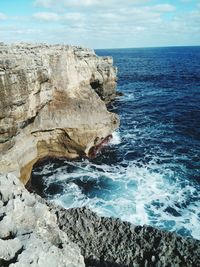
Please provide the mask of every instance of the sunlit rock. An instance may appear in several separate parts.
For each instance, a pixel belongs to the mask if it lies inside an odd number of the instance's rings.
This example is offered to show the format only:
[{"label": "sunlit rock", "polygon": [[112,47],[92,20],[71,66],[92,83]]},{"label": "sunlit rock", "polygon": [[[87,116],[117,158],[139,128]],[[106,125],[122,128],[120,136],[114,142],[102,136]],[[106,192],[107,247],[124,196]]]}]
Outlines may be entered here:
[{"label": "sunlit rock", "polygon": [[97,57],[93,50],[61,45],[48,46],[43,44],[39,45],[20,44],[18,45],[6,45],[2,44],[0,47],[0,149],[1,153],[0,158],[0,172],[4,173],[11,172],[21,179],[25,184],[29,179],[33,164],[40,159],[47,156],[65,157],[71,159],[81,156],[87,157],[91,148],[97,146],[118,127],[119,123],[118,116],[107,111],[105,102],[110,101],[115,96],[116,74],[116,70],[113,66],[112,58],[106,57]]}]

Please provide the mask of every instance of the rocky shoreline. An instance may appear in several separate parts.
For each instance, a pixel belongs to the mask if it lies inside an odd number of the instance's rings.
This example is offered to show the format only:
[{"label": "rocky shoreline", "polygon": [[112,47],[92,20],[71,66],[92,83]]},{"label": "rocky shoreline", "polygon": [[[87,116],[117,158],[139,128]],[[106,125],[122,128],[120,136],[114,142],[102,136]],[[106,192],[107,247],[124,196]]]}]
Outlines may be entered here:
[{"label": "rocky shoreline", "polygon": [[59,229],[56,216],[42,200],[39,196],[31,194],[26,190],[21,182],[13,175],[10,174],[6,175],[0,175],[0,266],[3,267],[12,266],[21,267],[36,266],[41,267],[45,266],[54,267],[58,266],[61,267],[80,267],[85,266],[83,257],[80,253],[80,249],[74,243],[70,241],[67,235]]},{"label": "rocky shoreline", "polygon": [[0,267],[12,266],[25,267],[31,266],[46,267],[55,267],[108,266],[112,267],[151,266],[200,266],[200,241],[192,239],[186,239],[173,233],[169,233],[147,226],[136,226],[118,219],[100,217],[86,208],[79,208],[66,210],[50,203],[33,193],[28,192],[24,185],[30,183],[30,175],[34,164],[45,157],[64,157],[70,159],[81,157],[94,157],[98,151],[109,139],[112,133],[119,125],[118,115],[108,112],[105,104],[115,97],[116,70],[110,57],[97,57],[92,50],[76,47],[57,45],[52,46],[43,44],[36,45],[30,44],[8,45],[0,43],[0,187]]},{"label": "rocky shoreline", "polygon": [[54,206],[53,211],[57,214],[59,228],[65,232],[71,240],[78,245],[81,250],[81,253],[84,257],[86,266],[111,267],[124,266],[122,267],[141,266],[200,266],[200,242],[192,239],[186,239],[173,233],[169,233],[146,225],[142,226],[135,226],[130,223],[119,220],[119,219],[100,217],[88,209],[84,208],[77,208],[66,210]]},{"label": "rocky shoreline", "polygon": [[200,266],[200,241],[188,238],[186,239],[173,233],[165,232],[149,226],[136,226],[118,219],[100,217],[86,208],[77,208],[66,210],[50,203],[38,196],[27,191],[19,180],[13,175],[0,175],[0,267],[12,266],[21,267],[35,266],[62,267],[66,266],[73,267],[117,267],[156,266],[160,267],[165,266],[178,266],[191,267]]}]

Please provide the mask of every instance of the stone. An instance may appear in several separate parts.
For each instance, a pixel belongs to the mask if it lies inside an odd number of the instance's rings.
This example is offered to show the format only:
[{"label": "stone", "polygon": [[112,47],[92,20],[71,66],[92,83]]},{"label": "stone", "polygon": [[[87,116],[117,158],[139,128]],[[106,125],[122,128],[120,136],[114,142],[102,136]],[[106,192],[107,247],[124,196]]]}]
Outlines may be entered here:
[{"label": "stone", "polygon": [[64,209],[49,202],[34,194],[29,193],[21,182],[12,174],[0,175],[0,267],[24,267],[30,266],[39,267],[80,267],[84,266],[89,267],[119,267],[152,266],[158,267],[165,266],[174,266],[195,267],[200,266],[200,241],[188,238],[184,238],[173,233],[169,233],[149,226],[135,226],[130,223],[122,221],[118,219],[102,217],[86,208]]},{"label": "stone", "polygon": [[65,210],[65,209],[58,207],[52,207],[52,211],[57,215],[60,229],[67,233],[68,237],[80,247],[82,255],[84,256],[86,266],[95,267],[118,267],[153,266],[159,267],[166,266],[175,266],[194,267],[200,266],[200,241],[194,239],[181,237],[174,233],[171,233],[148,226],[135,226],[130,223],[121,221],[120,219],[100,217],[95,213],[86,208],[77,208]]},{"label": "stone", "polygon": [[69,159],[73,159],[79,157],[88,157],[91,149],[99,144],[119,126],[119,120],[117,115],[109,112],[106,107],[105,102],[112,100],[115,95],[116,77],[116,69],[113,65],[112,57],[100,57],[96,56],[93,50],[63,45],[27,44],[10,45],[0,44],[0,158],[0,172],[5,174],[9,172],[14,174],[22,180],[25,185],[28,182],[34,163],[45,157],[65,157]]},{"label": "stone", "polygon": [[67,235],[62,231],[58,227],[56,215],[50,212],[49,208],[39,197],[29,193],[17,178],[11,174],[0,175],[0,258],[0,266],[4,267],[8,266],[12,267],[25,267],[29,266],[40,267],[81,267],[85,266],[83,257],[81,256],[79,248],[74,243],[70,241]]}]

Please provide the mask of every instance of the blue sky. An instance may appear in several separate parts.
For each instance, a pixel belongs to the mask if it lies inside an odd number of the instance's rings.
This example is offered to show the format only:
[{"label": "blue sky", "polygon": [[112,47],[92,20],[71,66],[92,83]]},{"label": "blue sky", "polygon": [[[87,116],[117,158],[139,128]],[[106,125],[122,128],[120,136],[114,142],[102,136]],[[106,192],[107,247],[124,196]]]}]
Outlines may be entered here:
[{"label": "blue sky", "polygon": [[79,45],[94,48],[142,47],[194,45],[200,45],[200,0],[168,0],[164,1],[152,0],[0,0],[0,40],[8,43],[21,41],[30,42],[64,43],[68,44]]}]

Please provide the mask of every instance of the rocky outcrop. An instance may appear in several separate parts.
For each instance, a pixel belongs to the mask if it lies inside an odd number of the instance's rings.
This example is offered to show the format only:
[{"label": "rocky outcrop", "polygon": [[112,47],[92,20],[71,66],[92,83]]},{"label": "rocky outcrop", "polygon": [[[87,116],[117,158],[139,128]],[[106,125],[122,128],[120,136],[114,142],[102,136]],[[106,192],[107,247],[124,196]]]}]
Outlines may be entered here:
[{"label": "rocky outcrop", "polygon": [[12,172],[25,183],[29,180],[33,164],[40,159],[48,156],[65,157],[72,159],[81,156],[89,156],[91,151],[97,146],[118,127],[119,123],[117,115],[108,112],[104,102],[101,99],[108,101],[112,99],[115,94],[116,76],[116,70],[112,65],[112,59],[108,57],[97,57],[92,50],[75,47],[60,45],[49,46],[47,45],[30,45],[26,44],[14,45],[6,45],[0,44],[0,152],[0,172],[5,173]]},{"label": "rocky outcrop", "polygon": [[49,211],[47,205],[41,203],[40,198],[30,194],[24,187],[18,179],[12,175],[0,175],[0,266],[5,267],[9,266],[22,267],[34,266],[35,267],[81,267],[85,266],[83,257],[81,256],[79,248],[69,240],[67,234],[60,230],[57,224],[57,219],[55,215]]},{"label": "rocky outcrop", "polygon": [[154,267],[175,266],[194,267],[200,266],[200,241],[192,239],[186,239],[173,233],[162,231],[149,226],[135,226],[127,222],[123,222],[119,219],[100,217],[93,212],[85,208],[80,208],[65,210],[58,207],[53,209],[57,216],[60,229],[67,233],[70,239],[80,247],[82,255],[84,256],[86,266],[91,267],[140,267],[145,266]]},{"label": "rocky outcrop", "polygon": [[0,266],[5,267],[9,266],[24,267],[30,266],[39,267],[80,267],[84,266],[91,267],[138,267],[147,266],[154,267],[174,266],[195,267],[200,266],[200,241],[192,239],[186,239],[173,233],[169,233],[147,226],[135,226],[127,222],[123,222],[119,219],[100,217],[93,212],[85,208],[78,208],[66,210],[47,202],[36,195],[29,193],[18,179],[12,175],[0,175]]}]

